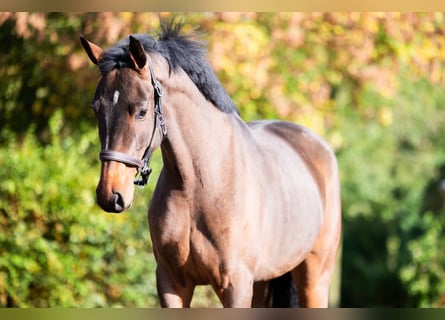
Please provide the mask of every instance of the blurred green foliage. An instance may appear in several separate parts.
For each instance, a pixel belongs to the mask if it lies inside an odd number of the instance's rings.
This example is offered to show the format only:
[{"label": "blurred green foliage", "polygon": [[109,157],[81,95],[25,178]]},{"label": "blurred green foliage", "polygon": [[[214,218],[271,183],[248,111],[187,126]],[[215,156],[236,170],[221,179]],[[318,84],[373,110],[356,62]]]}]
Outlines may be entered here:
[{"label": "blurred green foliage", "polygon": [[[441,251],[445,244],[444,215],[445,179],[445,13],[191,13],[163,14],[168,17],[180,16],[185,21],[185,32],[197,28],[201,37],[208,42],[209,60],[246,121],[261,118],[280,118],[304,124],[324,136],[337,153],[341,170],[344,225],[340,297],[341,307],[390,306],[445,306],[445,259]],[[0,13],[0,182],[0,306],[157,306],[154,273],[155,267],[146,219],[147,204],[156,181],[154,176],[146,190],[137,191],[133,209],[122,215],[104,214],[95,204],[95,187],[99,176],[98,143],[95,120],[89,106],[100,73],[90,64],[78,41],[79,33],[106,48],[131,33],[157,31],[158,15],[150,13]],[[194,304],[200,306],[216,305],[215,297],[205,290],[200,292]],[[162,161],[157,153],[153,172],[159,173]]]},{"label": "blurred green foliage", "polygon": [[2,251],[0,255],[0,306],[36,307],[61,306],[71,307],[76,306],[93,307],[102,306],[138,306],[156,303],[155,284],[151,275],[154,271],[153,257],[147,254],[150,244],[145,216],[132,214],[116,216],[102,214],[95,204],[95,185],[97,181],[98,163],[92,159],[98,148],[96,132],[91,130],[75,137],[60,137],[63,122],[62,111],[57,111],[49,120],[49,143],[43,146],[34,136],[35,130],[31,129],[19,143],[13,135],[3,133],[2,138],[6,140],[1,149],[0,194],[0,246]]}]

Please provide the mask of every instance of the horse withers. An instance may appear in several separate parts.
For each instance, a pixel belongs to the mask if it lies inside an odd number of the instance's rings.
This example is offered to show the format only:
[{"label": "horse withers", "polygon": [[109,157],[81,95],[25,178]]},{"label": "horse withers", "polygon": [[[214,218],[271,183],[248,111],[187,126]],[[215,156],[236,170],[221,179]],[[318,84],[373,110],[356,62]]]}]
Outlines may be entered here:
[{"label": "horse withers", "polygon": [[135,175],[141,175],[135,184],[144,185],[150,173],[149,164],[152,152],[161,147],[163,166],[150,205],[148,216],[151,238],[157,265],[156,274],[158,295],[162,307],[189,307],[196,285],[211,285],[225,307],[263,306],[274,279],[292,279],[297,288],[299,305],[303,307],[327,307],[329,284],[334,269],[341,233],[340,189],[336,158],[326,142],[307,128],[289,122],[268,120],[245,123],[206,60],[203,44],[181,33],[179,24],[162,23],[159,38],[135,33],[106,51],[81,37],[82,44],[91,61],[99,67],[102,77],[97,87],[92,106],[97,118],[101,145],[101,172],[97,190],[97,202],[107,212],[122,212],[132,205]]}]

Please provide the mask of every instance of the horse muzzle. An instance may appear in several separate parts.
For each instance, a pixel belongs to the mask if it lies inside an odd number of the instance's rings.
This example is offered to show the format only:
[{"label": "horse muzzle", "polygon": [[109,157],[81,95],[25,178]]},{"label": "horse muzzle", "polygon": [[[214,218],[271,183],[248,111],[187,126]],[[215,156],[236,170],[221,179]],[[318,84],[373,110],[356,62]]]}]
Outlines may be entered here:
[{"label": "horse muzzle", "polygon": [[115,213],[120,213],[131,207],[133,199],[134,191],[133,181],[134,179],[136,169],[128,166],[122,163],[111,161],[102,162],[102,166],[100,180],[96,189],[96,196],[97,204],[105,211]]},{"label": "horse muzzle", "polygon": [[125,201],[121,193],[117,192],[113,192],[110,197],[104,198],[106,197],[101,196],[101,193],[98,187],[96,191],[97,202],[98,204],[104,211],[114,213],[120,213],[127,209],[131,206],[131,202],[130,204],[125,203]]}]

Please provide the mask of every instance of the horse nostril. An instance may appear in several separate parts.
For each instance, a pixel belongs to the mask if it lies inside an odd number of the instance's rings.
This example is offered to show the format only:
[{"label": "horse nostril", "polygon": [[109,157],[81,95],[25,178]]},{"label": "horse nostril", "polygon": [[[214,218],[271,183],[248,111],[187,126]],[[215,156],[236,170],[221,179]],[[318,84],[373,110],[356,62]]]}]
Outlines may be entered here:
[{"label": "horse nostril", "polygon": [[112,205],[113,203],[114,208],[114,212],[121,212],[125,209],[125,205],[124,200],[122,196],[119,192],[113,192]]}]

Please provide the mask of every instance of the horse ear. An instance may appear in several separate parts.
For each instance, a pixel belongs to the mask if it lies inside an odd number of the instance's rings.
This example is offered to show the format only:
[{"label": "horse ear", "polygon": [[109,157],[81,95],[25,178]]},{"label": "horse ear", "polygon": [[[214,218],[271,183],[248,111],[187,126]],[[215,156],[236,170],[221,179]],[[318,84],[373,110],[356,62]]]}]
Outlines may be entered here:
[{"label": "horse ear", "polygon": [[143,69],[146,64],[147,60],[146,53],[142,45],[139,40],[138,40],[132,36],[129,37],[130,43],[129,47],[130,51],[130,56],[136,69]]},{"label": "horse ear", "polygon": [[80,37],[81,43],[87,54],[92,62],[97,65],[98,63],[101,59],[103,54],[103,50],[98,46],[91,42],[87,40],[81,35]]}]

